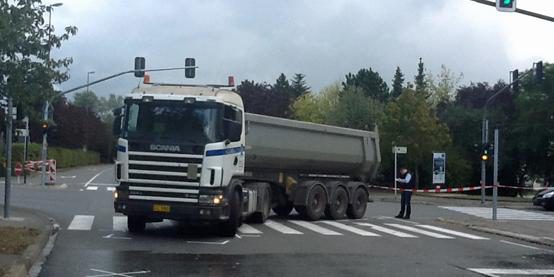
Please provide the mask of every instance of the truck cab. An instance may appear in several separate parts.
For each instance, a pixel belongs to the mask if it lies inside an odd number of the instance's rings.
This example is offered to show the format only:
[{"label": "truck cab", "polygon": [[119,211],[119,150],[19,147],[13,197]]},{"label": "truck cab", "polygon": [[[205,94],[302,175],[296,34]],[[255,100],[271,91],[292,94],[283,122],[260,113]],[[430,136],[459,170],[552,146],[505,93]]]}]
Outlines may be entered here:
[{"label": "truck cab", "polygon": [[128,229],[132,232],[139,232],[145,229],[145,223],[170,219],[191,222],[221,222],[224,232],[233,235],[240,222],[242,211],[240,204],[244,197],[240,182],[234,182],[231,178],[244,174],[245,148],[244,108],[240,96],[231,90],[213,86],[163,85],[150,84],[141,86],[133,90],[125,99],[125,104],[116,116],[114,130],[119,136],[117,143],[117,156],[115,167],[117,186],[115,193],[114,210],[128,216]]}]

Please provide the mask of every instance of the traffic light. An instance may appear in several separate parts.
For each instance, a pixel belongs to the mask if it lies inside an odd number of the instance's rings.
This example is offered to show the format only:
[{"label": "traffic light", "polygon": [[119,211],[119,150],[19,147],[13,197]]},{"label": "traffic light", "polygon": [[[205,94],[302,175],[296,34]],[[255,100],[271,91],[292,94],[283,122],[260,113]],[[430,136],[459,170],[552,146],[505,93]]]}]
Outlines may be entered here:
[{"label": "traffic light", "polygon": [[544,76],[544,70],[543,63],[544,62],[540,61],[535,64],[535,79],[538,84],[542,83]]},{"label": "traffic light", "polygon": [[49,128],[49,123],[47,121],[43,121],[41,124],[41,129],[43,134],[46,134],[48,132]]},{"label": "traffic light", "polygon": [[519,91],[519,72],[516,68],[513,72],[512,70],[512,79],[513,85],[512,83],[513,92],[516,93]]},{"label": "traffic light", "polygon": [[195,59],[193,58],[185,58],[185,77],[188,78],[194,78],[195,76],[195,72],[196,68],[195,63]]},{"label": "traffic light", "polygon": [[482,149],[481,158],[482,161],[488,161],[490,159],[490,155],[491,145],[493,144],[485,144]]},{"label": "traffic light", "polygon": [[498,11],[507,12],[515,12],[516,10],[516,0],[496,0],[496,7]]},{"label": "traffic light", "polygon": [[138,78],[140,78],[144,77],[145,71],[145,58],[143,57],[135,57],[134,76]]}]

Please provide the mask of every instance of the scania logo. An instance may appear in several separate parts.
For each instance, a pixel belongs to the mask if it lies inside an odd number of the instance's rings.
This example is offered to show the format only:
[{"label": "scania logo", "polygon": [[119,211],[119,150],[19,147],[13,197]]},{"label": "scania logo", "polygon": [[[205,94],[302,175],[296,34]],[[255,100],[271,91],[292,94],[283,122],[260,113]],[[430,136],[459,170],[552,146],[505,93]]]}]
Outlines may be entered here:
[{"label": "scania logo", "polygon": [[167,145],[151,144],[150,146],[150,150],[153,151],[163,151],[176,152],[180,152],[180,147],[177,145]]}]

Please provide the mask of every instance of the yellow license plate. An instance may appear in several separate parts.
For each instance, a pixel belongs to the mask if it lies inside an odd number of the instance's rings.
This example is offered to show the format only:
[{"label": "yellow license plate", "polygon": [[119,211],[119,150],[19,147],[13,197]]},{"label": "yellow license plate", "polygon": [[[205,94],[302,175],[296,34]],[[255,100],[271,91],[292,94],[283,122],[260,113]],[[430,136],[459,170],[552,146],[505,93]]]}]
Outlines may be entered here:
[{"label": "yellow license plate", "polygon": [[154,204],[153,207],[153,211],[156,212],[160,212],[169,213],[170,211],[170,206],[168,205]]}]

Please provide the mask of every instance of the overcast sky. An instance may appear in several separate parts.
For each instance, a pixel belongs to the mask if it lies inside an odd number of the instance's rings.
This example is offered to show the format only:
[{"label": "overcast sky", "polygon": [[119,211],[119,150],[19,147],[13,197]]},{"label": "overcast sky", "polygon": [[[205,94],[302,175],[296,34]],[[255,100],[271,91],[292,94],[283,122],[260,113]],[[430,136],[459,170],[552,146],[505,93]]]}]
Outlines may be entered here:
[{"label": "overcast sky", "polygon": [[[499,79],[507,79],[509,70],[529,68],[536,60],[554,61],[554,23],[519,14],[497,12],[495,8],[476,3],[469,0],[412,0],[308,1],[290,0],[268,1],[156,1],[62,0],[64,5],[53,10],[52,21],[59,33],[65,25],[73,25],[79,28],[78,33],[52,54],[58,57],[70,56],[75,60],[70,69],[71,79],[60,87],[66,89],[85,83],[88,71],[96,71],[90,78],[95,79],[132,68],[134,56],[145,56],[148,68],[182,66],[186,57],[195,57],[198,65],[197,78],[185,80],[183,72],[151,74],[154,82],[226,83],[228,75],[234,75],[237,83],[245,79],[273,83],[281,72],[289,76],[295,73],[304,73],[314,92],[336,81],[341,81],[346,73],[372,67],[390,84],[396,66],[400,66],[407,80],[413,82],[419,56],[423,58],[427,69],[434,74],[439,73],[441,64],[464,76],[462,83],[482,81],[493,82]],[[128,93],[140,80],[128,75],[90,88],[100,95]],[[518,0],[518,7],[554,16],[554,0]]]}]

